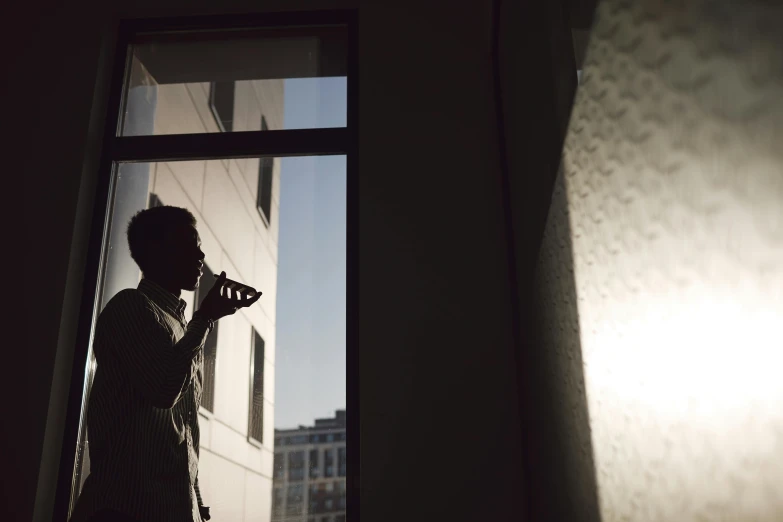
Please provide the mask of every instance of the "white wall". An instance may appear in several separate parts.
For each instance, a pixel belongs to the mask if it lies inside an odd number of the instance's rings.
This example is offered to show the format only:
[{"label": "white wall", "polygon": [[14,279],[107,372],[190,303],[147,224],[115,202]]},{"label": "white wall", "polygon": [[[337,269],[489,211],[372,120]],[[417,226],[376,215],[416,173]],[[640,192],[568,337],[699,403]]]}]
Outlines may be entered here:
[{"label": "white wall", "polygon": [[[780,30],[781,6],[759,1],[720,6],[709,2],[691,2],[685,10],[651,1],[633,3],[605,0],[599,8],[566,141],[563,170],[553,202],[539,265],[543,350],[549,354],[541,370],[558,390],[548,416],[561,419],[558,446],[571,466],[594,459],[601,521],[699,520],[774,521],[783,519],[780,454],[783,437],[780,325],[783,318],[783,155],[780,145],[783,134],[783,41]],[[593,492],[578,491],[590,482],[565,484],[559,501],[581,510]],[[584,446],[579,413],[586,399],[593,446]]]}]

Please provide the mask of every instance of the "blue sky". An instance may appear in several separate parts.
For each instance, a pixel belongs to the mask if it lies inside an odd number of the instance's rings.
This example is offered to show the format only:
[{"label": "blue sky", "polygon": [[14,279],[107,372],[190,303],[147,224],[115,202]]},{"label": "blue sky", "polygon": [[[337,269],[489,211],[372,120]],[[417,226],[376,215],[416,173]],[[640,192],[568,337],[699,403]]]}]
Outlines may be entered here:
[{"label": "blue sky", "polygon": [[[346,207],[346,161],[345,156],[282,158],[280,200],[275,375],[275,428],[286,428],[313,424],[314,419],[333,416],[336,409],[344,409],[346,402],[345,299]],[[285,79],[284,128],[290,129],[344,126],[346,121],[346,78]]]}]

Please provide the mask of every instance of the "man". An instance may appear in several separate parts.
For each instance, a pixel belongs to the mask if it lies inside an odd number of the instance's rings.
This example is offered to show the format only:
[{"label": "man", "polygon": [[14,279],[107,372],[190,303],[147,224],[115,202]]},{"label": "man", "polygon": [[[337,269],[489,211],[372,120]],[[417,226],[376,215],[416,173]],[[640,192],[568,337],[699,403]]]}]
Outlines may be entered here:
[{"label": "man", "polygon": [[194,291],[199,285],[204,258],[194,216],[184,208],[163,206],[140,211],[129,222],[127,233],[131,255],[141,269],[143,276],[137,288],[123,290],[110,300],[97,321],[93,347],[97,363],[94,382],[90,394],[87,419],[91,470],[74,511],[72,522],[199,522],[209,519],[208,509],[202,505],[197,479],[199,443],[198,410],[201,398],[203,346],[216,321],[256,302],[261,293],[250,299],[230,294],[224,283],[227,275],[223,271],[188,324],[184,315],[186,304],[180,297],[182,290]]}]

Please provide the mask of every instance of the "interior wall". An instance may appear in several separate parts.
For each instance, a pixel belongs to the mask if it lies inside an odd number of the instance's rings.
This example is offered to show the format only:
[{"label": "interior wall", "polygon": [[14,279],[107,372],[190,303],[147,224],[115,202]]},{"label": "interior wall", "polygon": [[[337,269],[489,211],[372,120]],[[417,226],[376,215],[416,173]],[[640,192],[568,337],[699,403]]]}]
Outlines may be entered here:
[{"label": "interior wall", "polygon": [[[664,4],[654,1],[605,0],[599,5],[565,145],[563,167],[547,223],[537,279],[543,357],[540,372],[557,393],[552,396],[552,424],[561,426],[556,440],[571,468],[594,459],[600,520],[683,520],[775,521],[783,519],[783,501],[779,493],[783,470],[779,464],[783,437],[780,325],[783,317],[783,151],[783,37],[779,29],[783,8],[770,2]],[[590,413],[587,437],[580,435],[579,402],[586,402]]]},{"label": "interior wall", "polygon": [[[518,519],[522,508],[520,434],[516,403],[509,301],[490,68],[490,3],[472,0],[457,10],[445,2],[364,2],[361,7],[360,277],[361,315],[362,516],[374,521],[442,518],[455,520]],[[117,5],[90,1],[63,9],[48,3],[28,7],[30,16],[19,29],[29,45],[17,45],[13,65],[25,81],[14,93],[16,105],[27,109],[18,131],[16,152],[25,159],[26,242],[21,261],[29,278],[28,299],[27,349],[15,374],[23,400],[10,412],[26,429],[7,434],[13,448],[14,484],[3,490],[13,519],[49,521],[59,450],[92,205],[114,28],[117,16],[151,16],[256,11],[260,8],[253,2],[183,2],[170,0]],[[340,7],[340,2],[299,2],[297,8]],[[291,8],[286,2],[264,4],[263,9]]]},{"label": "interior wall", "polygon": [[[517,340],[518,395],[520,400],[525,457],[530,520],[593,522],[599,520],[594,464],[592,458],[590,432],[578,343],[558,350],[557,346],[578,328],[573,279],[568,277],[566,268],[571,262],[567,227],[548,232],[544,245],[554,242],[556,247],[543,261],[539,261],[539,250],[549,211],[560,218],[568,211],[562,184],[556,185],[563,143],[577,86],[577,57],[568,18],[559,2],[526,2],[506,1],[501,14],[501,71],[509,177],[508,196],[511,208],[510,220],[514,245],[513,262],[518,303]],[[539,263],[564,267],[548,285],[558,290],[556,297],[542,295],[540,287],[535,285],[534,274]],[[549,324],[552,309],[567,318],[541,336],[542,325]]]}]

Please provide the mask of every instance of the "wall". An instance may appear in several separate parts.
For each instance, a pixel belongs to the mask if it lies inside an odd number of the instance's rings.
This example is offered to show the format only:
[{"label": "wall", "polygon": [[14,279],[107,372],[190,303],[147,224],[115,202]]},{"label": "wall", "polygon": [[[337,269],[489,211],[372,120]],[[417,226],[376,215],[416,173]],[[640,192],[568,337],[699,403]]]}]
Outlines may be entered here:
[{"label": "wall", "polygon": [[542,377],[552,391],[548,427],[556,435],[548,446],[559,454],[559,469],[588,473],[594,460],[595,481],[565,482],[559,514],[584,508],[584,500],[597,496],[601,521],[703,520],[770,521],[783,519],[783,501],[778,493],[783,473],[779,464],[783,430],[779,332],[783,310],[783,188],[781,140],[783,133],[783,44],[780,29],[781,6],[766,2],[669,4],[607,0],[599,7],[566,141],[563,168],[551,207],[538,267]]},{"label": "wall", "polygon": [[[507,280],[489,57],[490,4],[475,0],[451,10],[448,3],[366,2],[361,6],[361,151],[360,224],[362,483],[362,516],[369,521],[430,519],[434,516],[455,520],[518,519],[521,508],[521,462]],[[114,10],[112,4],[84,3],[65,13],[50,5],[38,6],[21,30],[29,29],[30,46],[19,46],[18,73],[28,81],[14,99],[30,113],[20,121],[18,153],[23,158],[30,183],[53,189],[45,194],[35,191],[35,214],[25,214],[29,242],[22,260],[31,279],[30,294],[48,296],[29,305],[31,360],[22,360],[17,374],[26,400],[13,412],[29,430],[10,435],[18,474],[12,516],[28,521],[37,505],[36,520],[47,520],[61,435],[63,390],[67,388],[92,198],[101,122],[114,15],[193,14],[215,11],[214,3],[133,2]],[[256,3],[225,2],[222,11],[258,10]],[[301,2],[297,8],[327,7],[325,3]],[[439,479],[449,469],[453,482]],[[44,230],[48,242],[39,241]]]}]

